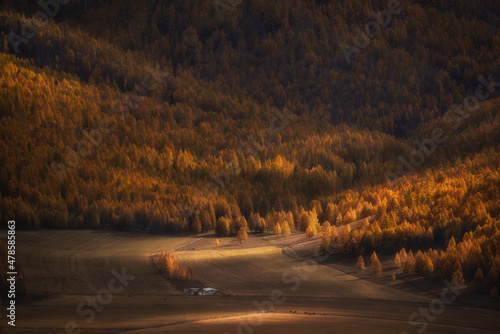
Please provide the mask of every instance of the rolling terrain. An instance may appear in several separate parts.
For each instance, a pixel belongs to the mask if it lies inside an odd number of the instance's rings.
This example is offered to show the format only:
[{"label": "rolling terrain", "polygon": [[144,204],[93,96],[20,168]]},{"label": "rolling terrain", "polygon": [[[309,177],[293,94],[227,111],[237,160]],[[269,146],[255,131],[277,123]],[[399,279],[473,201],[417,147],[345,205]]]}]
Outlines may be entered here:
[{"label": "rolling terrain", "polygon": [[[222,238],[219,246],[215,246],[213,235],[186,237],[165,237],[139,233],[103,231],[65,231],[42,230],[19,232],[19,258],[25,270],[30,297],[18,307],[19,324],[14,333],[62,333],[68,321],[72,321],[85,333],[207,333],[236,332],[239,324],[262,319],[262,325],[254,327],[255,333],[302,333],[313,325],[317,333],[331,332],[332,328],[340,328],[339,333],[362,333],[368,325],[377,333],[406,330],[410,332],[417,328],[409,325],[407,318],[421,307],[427,307],[435,291],[414,294],[395,289],[384,283],[341,271],[346,268],[332,263],[314,266],[312,261],[305,267],[302,258],[285,255],[283,249],[285,244],[312,244],[301,233],[285,238],[251,236],[242,246],[233,238]],[[493,333],[500,329],[497,321],[500,311],[465,307],[458,304],[449,306],[427,330],[430,333],[466,333],[472,330],[479,333]],[[225,296],[186,296],[171,282],[156,271],[151,262],[151,254],[170,250],[184,264],[193,266],[196,280],[220,290]],[[126,274],[135,276],[121,292],[113,295],[111,302],[95,314],[95,318],[87,323],[88,316],[77,315],[77,307],[89,297],[95,298],[101,289],[105,289],[113,275],[110,270],[120,271],[124,267]],[[273,305],[273,312],[260,314],[256,305],[264,305],[275,289],[281,290],[285,301]],[[282,275],[294,268],[301,268],[300,285],[293,290],[296,282],[283,282]]]},{"label": "rolling terrain", "polygon": [[[360,1],[328,0],[207,0],[70,0],[1,0],[0,5],[0,236],[1,313],[9,301],[9,270],[17,269],[16,328],[0,326],[0,334],[225,333],[479,333],[500,333],[500,42],[500,0],[382,0]],[[13,250],[3,240],[12,219],[16,221],[16,263],[8,257]],[[213,287],[221,293],[214,296],[187,296],[181,291],[188,287]],[[314,254],[317,249],[329,250],[329,256]]]}]

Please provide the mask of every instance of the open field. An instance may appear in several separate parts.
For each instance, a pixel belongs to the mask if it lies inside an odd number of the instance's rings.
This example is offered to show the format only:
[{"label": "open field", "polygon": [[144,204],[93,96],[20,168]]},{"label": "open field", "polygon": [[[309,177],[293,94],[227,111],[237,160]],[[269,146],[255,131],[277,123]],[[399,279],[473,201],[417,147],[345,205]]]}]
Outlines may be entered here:
[{"label": "open field", "polygon": [[19,258],[26,272],[27,284],[33,292],[43,294],[52,294],[56,293],[73,294],[87,293],[98,290],[108,283],[113,269],[120,271],[123,266],[129,271],[140,275],[140,283],[136,280],[132,281],[130,289],[136,293],[154,293],[160,290],[175,293],[179,293],[170,283],[157,274],[153,267],[149,257],[152,253],[167,251],[190,241],[192,237],[180,237],[170,238],[154,236],[145,234],[93,231],[65,231],[44,230],[19,233]]},{"label": "open field", "polygon": [[[71,320],[85,333],[119,333],[124,332],[149,333],[236,333],[238,324],[260,310],[256,307],[269,300],[273,290],[280,289],[284,303],[273,305],[273,313],[264,313],[262,326],[254,328],[254,333],[304,333],[314,325],[315,333],[331,332],[332,328],[341,333],[365,333],[368,328],[375,333],[407,331],[414,332],[419,327],[410,327],[407,318],[421,307],[428,307],[430,298],[394,289],[377,281],[362,279],[333,265],[303,266],[303,258],[287,255],[285,244],[307,248],[314,243],[305,240],[302,234],[295,234],[286,239],[269,236],[261,237],[251,236],[242,246],[233,238],[220,239],[220,246],[215,246],[213,236],[181,237],[154,236],[142,233],[125,233],[106,231],[40,231],[18,232],[18,256],[23,265],[32,298],[17,307],[17,328],[11,333],[64,333],[64,326]],[[498,311],[466,308],[459,305],[447,305],[446,309],[425,332],[432,333],[498,332],[500,328],[497,320],[500,315]],[[218,289],[228,296],[220,297],[198,296],[184,296],[177,287],[159,274],[152,265],[150,255],[158,252],[174,250],[173,254],[184,264],[193,266],[198,281]],[[113,295],[111,302],[90,321],[88,315],[77,315],[77,307],[89,297],[95,298],[99,291],[106,288],[113,277],[112,270],[120,272],[123,267],[128,275],[135,276],[121,292]],[[298,268],[288,281],[282,281],[283,273],[292,272],[292,268]]]},{"label": "open field", "polygon": [[[182,262],[195,268],[196,277],[203,282],[218,289],[223,293],[231,295],[267,295],[274,289],[282,289],[284,293],[296,296],[311,296],[389,300],[426,301],[424,298],[381,286],[354,276],[346,274],[332,267],[312,264],[303,265],[303,259],[292,258],[283,254],[281,248],[261,242],[258,247],[221,246],[216,249],[208,249],[198,252],[190,250],[182,250],[175,252],[175,256]],[[254,244],[259,243],[253,240]]]},{"label": "open field", "polygon": [[[336,333],[343,334],[347,334],[366,333],[368,328],[370,333],[378,334],[387,333],[398,333],[399,331],[408,330],[410,326],[404,321],[346,316],[274,314],[265,314],[260,318],[251,315],[247,316],[238,316],[225,319],[215,319],[163,327],[154,329],[150,329],[126,332],[132,334],[191,333],[237,333],[239,327],[245,333],[246,324],[253,320],[257,323],[262,322],[261,326],[250,327],[255,333],[264,334],[284,333],[295,334],[310,333],[313,328],[313,333],[324,334]],[[473,330],[476,333],[494,333],[493,331],[464,328],[451,325],[433,324],[426,329],[426,333],[433,334],[439,334],[448,333],[461,334],[469,333]]]}]

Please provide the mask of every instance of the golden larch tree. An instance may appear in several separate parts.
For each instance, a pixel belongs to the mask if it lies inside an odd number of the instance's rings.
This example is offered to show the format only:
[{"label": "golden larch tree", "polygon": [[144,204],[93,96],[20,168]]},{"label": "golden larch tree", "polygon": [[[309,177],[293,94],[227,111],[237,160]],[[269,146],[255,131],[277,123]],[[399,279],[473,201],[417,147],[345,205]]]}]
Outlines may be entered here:
[{"label": "golden larch tree", "polygon": [[370,272],[371,275],[377,276],[381,274],[382,272],[382,267],[380,262],[375,252],[374,251],[371,257]]},{"label": "golden larch tree", "polygon": [[248,238],[248,235],[245,229],[243,227],[241,228],[240,228],[237,234],[237,238],[240,242],[241,245],[245,240],[249,239]]},{"label": "golden larch tree", "polygon": [[282,232],[282,230],[279,223],[275,225],[274,230],[274,234],[278,236],[280,236]]},{"label": "golden larch tree", "polygon": [[363,271],[366,270],[366,269],[363,257],[360,255],[357,262],[355,266],[356,269],[359,270]]},{"label": "golden larch tree", "polygon": [[317,235],[317,232],[314,226],[310,225],[309,225],[306,230],[305,234],[306,238],[308,238],[310,240],[315,236]]}]

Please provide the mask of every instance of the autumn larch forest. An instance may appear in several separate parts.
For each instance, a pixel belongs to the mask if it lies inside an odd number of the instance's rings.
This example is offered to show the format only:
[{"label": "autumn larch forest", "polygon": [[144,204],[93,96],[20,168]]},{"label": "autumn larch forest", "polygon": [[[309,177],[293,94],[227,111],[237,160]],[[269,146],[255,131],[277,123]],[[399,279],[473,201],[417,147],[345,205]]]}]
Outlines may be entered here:
[{"label": "autumn larch forest", "polygon": [[[347,1],[337,0],[149,1],[81,0],[40,2],[19,0],[0,3],[0,218],[2,227],[15,218],[18,230],[112,230],[177,236],[215,234],[221,242],[230,237],[244,245],[248,237],[274,235],[284,239],[298,232],[326,252],[350,259],[352,266],[379,276],[378,257],[388,258],[405,274],[446,280],[473,286],[476,294],[497,296],[500,280],[500,2],[493,0]],[[170,254],[161,253],[164,268],[167,262],[180,266]],[[186,267],[174,275],[193,277],[193,269]]]}]

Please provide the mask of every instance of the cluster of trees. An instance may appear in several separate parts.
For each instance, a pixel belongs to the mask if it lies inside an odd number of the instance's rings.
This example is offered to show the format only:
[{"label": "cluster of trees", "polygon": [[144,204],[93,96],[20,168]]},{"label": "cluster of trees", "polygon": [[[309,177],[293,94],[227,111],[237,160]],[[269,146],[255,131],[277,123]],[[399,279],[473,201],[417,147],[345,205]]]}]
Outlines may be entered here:
[{"label": "cluster of trees", "polygon": [[[381,263],[378,258],[376,252],[373,252],[370,259],[370,266],[369,271],[371,275],[375,276],[379,276],[382,272],[382,267]],[[366,270],[366,268],[364,260],[362,256],[360,255],[355,265],[355,268],[360,271],[362,271]]]},{"label": "cluster of trees", "polygon": [[458,283],[476,281],[477,290],[490,292],[500,284],[498,277],[500,262],[500,204],[498,200],[500,193],[500,175],[498,169],[499,153],[490,151],[478,154],[472,159],[467,158],[452,165],[443,166],[442,169],[430,170],[403,180],[393,188],[369,187],[349,192],[352,207],[371,198],[377,198],[368,214],[378,215],[373,222],[363,221],[360,227],[351,230],[350,225],[332,226],[325,224],[321,245],[326,250],[351,254],[367,253],[375,250],[390,253],[395,249],[402,249],[395,256],[395,266],[401,268],[404,273],[446,278]]},{"label": "cluster of trees", "polygon": [[[497,296],[497,292],[500,287],[500,281],[498,275],[500,268],[500,255],[491,255],[489,245],[485,243],[485,238],[473,239],[472,234],[466,236],[465,240],[457,245],[453,236],[445,250],[436,250],[431,248],[424,252],[418,250],[415,256],[412,251],[407,252],[404,248],[395,255],[394,264],[397,268],[402,268],[404,274],[413,274],[422,275],[428,277],[432,276],[449,279],[455,285],[461,285],[467,283],[472,283],[474,290],[479,293],[489,292],[491,296]],[[498,243],[500,241],[497,229],[494,242]],[[485,251],[484,255],[481,250]],[[486,276],[483,272],[487,272]]]},{"label": "cluster of trees", "polygon": [[[474,1],[400,1],[404,10],[365,48],[348,64],[339,46],[342,42],[352,44],[360,29],[374,17],[370,14],[387,8],[387,0],[363,1],[303,1],[288,0],[270,3],[266,0],[259,0],[238,5],[221,22],[211,1],[200,3],[193,1],[82,1],[62,5],[55,20],[78,28],[78,33],[60,24],[51,24],[22,47],[23,53],[41,66],[46,65],[79,75],[83,79],[98,83],[108,83],[122,89],[132,89],[143,67],[134,65],[143,59],[156,60],[178,72],[187,70],[211,85],[215,90],[237,95],[248,95],[260,104],[283,106],[288,102],[299,112],[321,117],[326,121],[344,122],[403,136],[419,124],[439,115],[453,103],[458,103],[477,86],[477,74],[499,73],[499,36],[500,6],[496,0]],[[2,3],[0,8],[29,16],[40,9],[37,3],[10,0]],[[3,30],[5,36],[11,31],[21,32],[21,25],[5,21]],[[182,93],[169,96],[173,101],[196,98]],[[201,108],[211,108],[218,98],[204,100]],[[89,43],[82,42],[86,36],[96,37],[97,41]],[[134,19],[117,21],[117,17]],[[123,55],[120,50],[131,50]]]},{"label": "cluster of trees", "polygon": [[[183,115],[187,104],[158,104],[154,97],[148,97],[123,120],[109,111],[111,105],[120,98],[119,90],[84,84],[77,78],[47,68],[39,69],[30,62],[0,53],[1,80],[0,95],[0,111],[2,135],[0,139],[1,189],[0,206],[3,215],[18,219],[20,228],[52,227],[57,228],[74,228],[108,226],[119,228],[147,228],[156,233],[202,232],[214,230],[220,217],[229,215],[237,223],[228,230],[235,234],[242,223],[241,218],[252,221],[248,230],[271,232],[276,224],[271,221],[284,219],[271,212],[289,212],[308,205],[311,200],[357,184],[380,181],[389,163],[380,161],[381,156],[388,160],[392,159],[391,150],[402,151],[405,144],[387,135],[366,131],[354,131],[344,126],[329,126],[322,137],[313,132],[316,123],[307,121],[309,134],[293,123],[279,135],[281,139],[262,147],[255,156],[248,158],[238,150],[239,144],[247,139],[254,130],[267,124],[255,114],[250,120],[238,121],[251,126],[242,128],[230,118],[221,119],[213,112],[199,110],[197,125],[185,126],[175,120],[174,114]],[[117,126],[114,131],[103,136],[102,141],[59,181],[51,163],[71,165],[71,153],[86,136],[83,132],[97,128],[100,120],[109,118]],[[212,176],[225,170],[230,161],[237,161],[240,173],[231,176],[227,186],[211,187],[206,194],[200,191],[207,182],[215,183]],[[239,104],[237,109],[266,109],[255,104],[245,105],[228,96],[228,100]],[[194,211],[194,201],[201,196],[206,204]],[[360,156],[356,163],[350,162],[351,156]],[[250,218],[259,213],[259,221]],[[293,225],[288,217],[289,228]]]},{"label": "cluster of trees", "polygon": [[291,233],[290,229],[289,224],[285,223],[277,223],[274,228],[273,231],[274,234],[278,236],[281,236],[286,237]]},{"label": "cluster of trees", "polygon": [[[500,179],[498,172],[500,134],[499,101],[493,94],[455,131],[440,118],[453,103],[459,103],[477,87],[477,74],[491,75],[498,82],[500,65],[499,9],[497,1],[456,1],[457,7],[434,1],[403,2],[404,11],[347,65],[338,43],[352,41],[357,26],[370,19],[370,11],[385,8],[388,1],[254,1],[241,3],[221,23],[210,2],[177,1],[71,1],[15,55],[7,37],[12,32],[22,34],[23,16],[38,11],[37,5],[23,1],[3,1],[0,5],[0,129],[0,222],[15,218],[19,228],[86,228],[147,229],[153,233],[198,233],[214,231],[220,236],[268,233],[285,236],[296,228],[311,239],[320,233],[322,248],[353,254],[388,252],[405,247],[414,251],[420,266],[406,270],[429,275],[431,258],[433,275],[452,277],[459,268],[465,280],[490,276],[498,250]],[[414,173],[391,187],[385,183],[384,173],[398,167],[400,155],[407,157],[417,139],[427,138],[436,126],[453,135]],[[128,115],[114,113],[112,106],[125,104],[157,64],[170,76],[128,107]],[[98,128],[104,118],[115,126],[74,163],[81,141],[92,141],[85,133]],[[262,132],[276,122],[274,107],[296,115],[281,131]],[[60,178],[51,166],[55,162],[72,168]],[[454,238],[457,249],[434,255],[435,250],[448,245]],[[354,228],[348,224],[367,219]],[[131,16],[134,20],[115,20]]]},{"label": "cluster of trees", "polygon": [[178,260],[174,256],[167,252],[163,252],[159,254],[157,262],[157,268],[169,278],[177,280],[191,280],[194,276],[194,272],[192,267],[190,266],[187,268],[182,267]]}]

